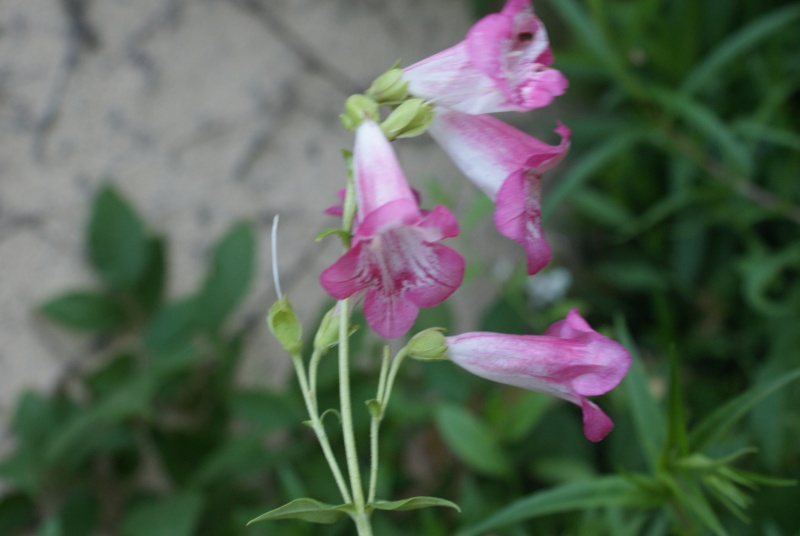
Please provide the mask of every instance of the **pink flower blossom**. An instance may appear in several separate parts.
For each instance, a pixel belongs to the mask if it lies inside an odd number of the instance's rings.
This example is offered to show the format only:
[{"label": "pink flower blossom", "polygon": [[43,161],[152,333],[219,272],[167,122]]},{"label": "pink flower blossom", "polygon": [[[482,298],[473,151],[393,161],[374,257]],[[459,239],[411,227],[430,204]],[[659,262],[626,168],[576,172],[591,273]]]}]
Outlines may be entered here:
[{"label": "pink flower blossom", "polygon": [[470,115],[448,110],[440,110],[428,131],[464,174],[495,202],[495,224],[501,234],[521,244],[526,251],[528,273],[533,274],[542,269],[550,260],[551,252],[541,228],[541,175],[560,161],[568,151],[570,130],[560,122],[555,130],[561,137],[561,142],[556,147],[546,144],[493,117],[484,115]]},{"label": "pink flower blossom", "polygon": [[321,274],[321,284],[334,298],[341,299],[364,293],[364,311],[368,324],[383,338],[396,338],[407,332],[414,322],[420,307],[432,307],[442,302],[459,287],[463,278],[464,260],[459,254],[437,241],[458,235],[458,224],[454,216],[442,205],[428,212],[421,211],[414,193],[407,183],[394,152],[377,123],[367,119],[357,128],[353,164],[358,216],[351,249]]},{"label": "pink flower blossom", "polygon": [[546,30],[540,20],[534,15],[530,0],[508,0],[502,11],[482,18],[469,31],[465,39],[458,44],[404,69],[403,79],[409,83],[408,89],[411,94],[429,99],[438,106],[473,114],[507,111],[526,111],[546,106],[557,96],[563,94],[568,84],[561,72],[549,67],[553,59]]},{"label": "pink flower blossom", "polygon": [[473,374],[493,381],[553,395],[578,405],[582,408],[584,434],[590,441],[600,441],[613,429],[613,422],[599,407],[584,397],[604,394],[618,385],[628,370],[631,358],[629,352],[620,344],[595,332],[576,310],[572,309],[564,320],[555,323],[541,336],[510,335],[475,332],[446,338],[447,354],[452,361]]}]

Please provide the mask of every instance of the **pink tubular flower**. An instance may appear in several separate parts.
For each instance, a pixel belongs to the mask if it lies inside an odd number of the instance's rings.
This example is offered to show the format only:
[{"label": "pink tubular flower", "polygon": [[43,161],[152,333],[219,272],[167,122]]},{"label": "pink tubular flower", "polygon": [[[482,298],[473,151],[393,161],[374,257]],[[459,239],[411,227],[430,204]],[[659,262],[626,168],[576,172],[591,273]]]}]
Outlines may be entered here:
[{"label": "pink tubular flower", "polygon": [[528,273],[533,274],[542,269],[550,261],[551,251],[541,229],[541,175],[560,161],[569,149],[570,129],[559,123],[555,130],[561,137],[561,142],[556,147],[546,144],[493,117],[484,115],[471,115],[440,109],[428,131],[464,174],[495,202],[495,224],[501,234],[521,244],[526,251]]},{"label": "pink tubular flower", "polygon": [[405,179],[394,152],[377,123],[367,119],[357,128],[354,155],[354,174],[358,216],[351,249],[321,274],[321,285],[334,297],[341,300],[365,291],[364,311],[368,323],[381,337],[394,338],[405,334],[416,319],[419,307],[432,307],[442,302],[460,286],[464,270],[464,260],[457,252],[435,242],[458,234],[458,224],[454,216],[442,205],[429,212],[421,211],[417,199]]},{"label": "pink tubular flower", "polygon": [[431,100],[438,106],[473,114],[507,111],[527,111],[548,105],[554,97],[564,94],[568,82],[560,72],[549,67],[553,60],[546,31],[540,20],[534,15],[530,0],[508,0],[502,11],[482,18],[469,31],[465,39],[458,44],[404,69],[403,79],[409,83],[408,89],[411,94]]},{"label": "pink tubular flower", "polygon": [[600,441],[613,429],[613,422],[600,408],[584,397],[604,394],[617,386],[628,370],[631,359],[627,350],[620,344],[595,332],[574,308],[563,321],[556,322],[541,336],[525,336],[475,332],[446,338],[448,357],[464,369],[478,376],[497,382],[554,395],[582,407],[584,435],[591,441]]}]

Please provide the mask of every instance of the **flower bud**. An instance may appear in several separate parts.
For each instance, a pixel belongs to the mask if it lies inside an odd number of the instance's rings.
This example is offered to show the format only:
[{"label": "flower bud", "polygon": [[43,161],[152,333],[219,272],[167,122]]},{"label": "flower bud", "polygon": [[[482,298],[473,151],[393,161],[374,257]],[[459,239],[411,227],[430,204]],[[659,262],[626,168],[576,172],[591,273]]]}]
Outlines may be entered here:
[{"label": "flower bud", "polygon": [[434,113],[431,107],[424,98],[414,98],[405,101],[393,111],[381,125],[382,130],[388,139],[392,140],[396,138],[411,137],[420,135],[427,130],[434,118]]},{"label": "flower bud", "polygon": [[445,355],[448,349],[442,328],[429,328],[415,335],[409,342],[406,348],[408,352],[409,357],[422,361],[436,361],[448,359]]},{"label": "flower bud", "polygon": [[325,314],[320,324],[314,339],[314,350],[324,352],[339,343],[339,305],[337,304]]},{"label": "flower bud", "polygon": [[369,119],[377,121],[379,118],[378,104],[372,99],[364,95],[358,94],[349,97],[345,103],[345,113],[340,115],[341,122],[344,128],[348,130],[354,130],[361,124],[364,119]]},{"label": "flower bud", "polygon": [[402,79],[403,73],[402,69],[397,68],[393,68],[379,76],[366,91],[365,94],[379,103],[395,103],[402,102],[408,95],[407,89],[408,83]]},{"label": "flower bud", "polygon": [[298,354],[301,350],[302,346],[302,326],[286,296],[284,296],[272,305],[269,311],[267,319],[270,330],[283,347],[289,354],[294,355]]}]

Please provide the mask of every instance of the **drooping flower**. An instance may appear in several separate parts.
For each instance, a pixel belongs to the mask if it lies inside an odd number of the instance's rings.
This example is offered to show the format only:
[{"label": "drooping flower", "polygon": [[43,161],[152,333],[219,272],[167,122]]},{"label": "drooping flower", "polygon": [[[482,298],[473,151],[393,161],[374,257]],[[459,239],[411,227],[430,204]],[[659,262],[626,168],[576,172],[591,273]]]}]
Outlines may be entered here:
[{"label": "drooping flower", "polygon": [[398,338],[410,329],[421,307],[432,307],[442,302],[459,287],[463,278],[464,260],[457,252],[436,242],[458,234],[458,224],[454,216],[443,205],[423,212],[414,193],[407,183],[393,150],[378,124],[366,119],[357,129],[353,160],[357,208],[357,220],[351,248],[321,275],[321,284],[334,298],[341,299],[364,293],[364,311],[368,324],[383,338]]},{"label": "drooping flower", "polygon": [[429,99],[436,105],[472,114],[512,111],[526,111],[546,106],[557,96],[563,94],[568,84],[564,76],[557,70],[550,68],[553,59],[546,30],[541,21],[534,15],[530,0],[508,0],[502,11],[482,18],[471,28],[462,42],[404,69],[403,79],[408,82],[408,90],[411,94]]},{"label": "drooping flower", "polygon": [[538,140],[495,118],[485,115],[472,115],[446,110],[440,110],[428,131],[464,174],[495,202],[495,224],[501,234],[521,244],[526,251],[528,273],[533,274],[542,269],[550,261],[551,251],[541,228],[541,189],[540,180],[543,173],[558,163],[568,151],[570,130],[560,122],[555,130],[561,137],[560,145],[552,146]]},{"label": "drooping flower", "polygon": [[584,397],[604,394],[619,384],[630,366],[630,354],[622,345],[594,331],[574,308],[564,320],[555,323],[542,336],[510,335],[476,332],[446,338],[447,355],[452,361],[473,374],[496,382],[554,395],[582,407],[584,435],[591,441],[600,441],[613,429],[613,422],[599,407]]}]

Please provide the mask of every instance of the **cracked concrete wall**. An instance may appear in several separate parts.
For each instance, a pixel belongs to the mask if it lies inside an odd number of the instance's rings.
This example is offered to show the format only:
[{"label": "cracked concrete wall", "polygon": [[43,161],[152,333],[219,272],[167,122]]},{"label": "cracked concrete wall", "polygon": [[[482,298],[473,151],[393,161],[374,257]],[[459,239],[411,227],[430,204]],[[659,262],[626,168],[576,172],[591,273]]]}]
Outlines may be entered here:
[{"label": "cracked concrete wall", "polygon": [[[407,65],[460,40],[470,23],[463,0],[81,0],[0,0],[0,327],[0,423],[6,419],[16,397],[24,387],[49,388],[68,370],[92,362],[92,341],[76,339],[34,318],[33,307],[54,294],[93,283],[83,257],[83,236],[90,199],[97,187],[109,178],[139,210],[150,227],[167,234],[171,244],[170,293],[176,296],[194,290],[205,266],[208,248],[235,220],[255,220],[259,234],[259,275],[244,309],[253,327],[248,350],[254,381],[278,381],[286,372],[286,360],[273,344],[261,320],[274,295],[268,267],[268,231],[274,213],[282,216],[280,236],[283,285],[305,317],[313,316],[325,294],[316,282],[318,272],[337,257],[334,244],[314,244],[316,232],[332,223],[321,211],[334,202],[344,171],[339,151],[352,145],[351,135],[340,128],[337,117],[347,95],[365,88],[370,80],[400,59]],[[404,142],[399,154],[411,181],[419,188],[428,177],[456,176],[454,168],[428,139]]]}]

